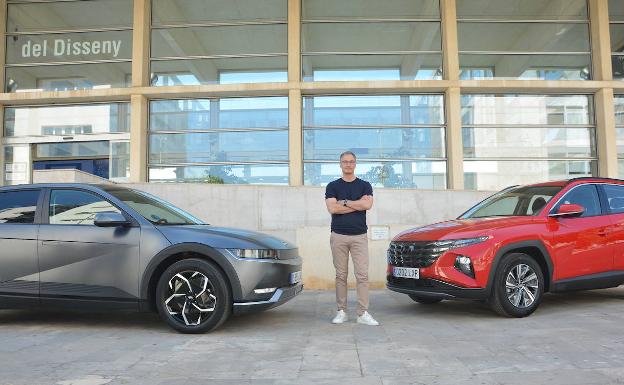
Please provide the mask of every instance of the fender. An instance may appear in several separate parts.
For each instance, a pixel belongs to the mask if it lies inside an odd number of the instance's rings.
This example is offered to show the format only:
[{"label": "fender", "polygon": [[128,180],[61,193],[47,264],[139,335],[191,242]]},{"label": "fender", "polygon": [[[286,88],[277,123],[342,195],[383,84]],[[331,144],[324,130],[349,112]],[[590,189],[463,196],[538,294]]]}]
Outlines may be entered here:
[{"label": "fender", "polygon": [[233,299],[236,300],[242,296],[242,292],[240,282],[237,273],[225,256],[212,247],[203,244],[195,243],[179,243],[168,247],[162,250],[151,259],[142,276],[140,286],[140,296],[141,300],[145,301],[149,299],[149,284],[158,266],[169,257],[178,253],[191,252],[201,254],[219,266],[225,273],[231,285]]},{"label": "fender", "polygon": [[506,254],[515,249],[519,249],[523,248],[532,247],[538,248],[544,257],[548,270],[544,276],[548,283],[552,283],[553,269],[553,265],[551,257],[544,243],[540,240],[530,240],[526,241],[523,241],[507,244],[501,247],[496,253],[490,269],[486,290],[487,295],[489,296],[491,292],[495,274],[501,259]]}]

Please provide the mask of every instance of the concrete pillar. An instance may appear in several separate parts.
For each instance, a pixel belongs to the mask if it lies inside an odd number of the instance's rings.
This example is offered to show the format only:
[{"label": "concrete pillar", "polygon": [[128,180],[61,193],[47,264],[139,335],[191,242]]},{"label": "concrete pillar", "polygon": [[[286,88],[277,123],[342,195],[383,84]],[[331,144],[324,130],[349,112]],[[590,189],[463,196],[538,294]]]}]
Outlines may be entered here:
[{"label": "concrete pillar", "polygon": [[132,73],[132,87],[140,87],[149,86],[150,79],[149,68],[149,57],[151,13],[151,0],[134,0],[133,31]]},{"label": "concrete pillar", "polygon": [[456,0],[440,0],[442,42],[443,58],[443,73],[444,79],[451,80],[459,80],[459,64],[458,49],[457,28],[456,5]]},{"label": "concrete pillar", "polygon": [[288,29],[287,33],[288,37],[288,78],[289,82],[299,82],[301,78],[301,43],[300,45],[301,37],[301,0],[288,0]]},{"label": "concrete pillar", "polygon": [[148,136],[147,132],[148,116],[148,99],[143,95],[131,95],[131,117],[130,140],[130,181],[133,183],[147,182],[147,166]]},{"label": "concrete pillar", "polygon": [[595,80],[612,80],[612,70],[609,23],[608,6],[608,0],[589,0],[589,11],[592,55],[592,62],[593,71],[592,78]]},{"label": "concrete pillar", "polygon": [[612,88],[604,88],[595,93],[596,137],[598,159],[598,176],[605,177],[618,178],[618,165],[616,141],[615,113],[614,110],[614,93]]},{"label": "concrete pillar", "polygon": [[289,184],[292,186],[299,186],[303,185],[303,146],[302,123],[302,97],[300,89],[291,89],[289,92],[289,147]]},{"label": "concrete pillar", "polygon": [[447,120],[446,139],[447,167],[447,189],[464,189],[463,155],[463,147],[461,117],[461,110],[460,89],[457,87],[449,87],[445,93],[445,107]]}]

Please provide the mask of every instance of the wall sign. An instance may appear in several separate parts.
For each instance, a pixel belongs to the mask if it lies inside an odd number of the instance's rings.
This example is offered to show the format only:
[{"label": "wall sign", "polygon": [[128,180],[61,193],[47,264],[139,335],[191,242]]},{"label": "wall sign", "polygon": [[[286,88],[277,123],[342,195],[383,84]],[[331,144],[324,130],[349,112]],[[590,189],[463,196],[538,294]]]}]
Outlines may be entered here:
[{"label": "wall sign", "polygon": [[70,39],[46,39],[41,42],[35,42],[29,40],[21,46],[21,57],[24,58],[50,57],[48,56],[61,57],[65,57],[91,55],[108,55],[115,59],[119,56],[122,40],[106,40],[84,41],[73,41]]}]

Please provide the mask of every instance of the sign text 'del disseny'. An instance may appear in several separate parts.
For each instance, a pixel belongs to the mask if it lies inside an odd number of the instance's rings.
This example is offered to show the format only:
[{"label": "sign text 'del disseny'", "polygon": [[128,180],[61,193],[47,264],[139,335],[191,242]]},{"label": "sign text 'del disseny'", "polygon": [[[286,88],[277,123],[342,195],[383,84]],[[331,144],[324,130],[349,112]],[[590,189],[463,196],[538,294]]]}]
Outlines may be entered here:
[{"label": "sign text 'del disseny'", "polygon": [[35,43],[30,40],[22,45],[21,50],[21,54],[23,58],[56,56],[60,57],[65,56],[106,55],[110,55],[115,59],[119,54],[122,41],[120,40],[72,41],[71,39],[47,39],[40,43]]}]

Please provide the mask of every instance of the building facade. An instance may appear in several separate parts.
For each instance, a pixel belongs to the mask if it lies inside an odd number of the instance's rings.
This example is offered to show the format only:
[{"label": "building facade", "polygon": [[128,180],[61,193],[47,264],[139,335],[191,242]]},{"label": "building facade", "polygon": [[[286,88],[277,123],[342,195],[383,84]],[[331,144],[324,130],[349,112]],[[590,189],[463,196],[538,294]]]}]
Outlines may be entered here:
[{"label": "building facade", "polygon": [[417,189],[495,190],[508,185],[583,176],[624,177],[624,2],[617,0],[84,0],[42,1],[2,0],[0,6],[4,46],[0,61],[5,76],[0,80],[0,109],[3,121],[0,181],[5,184],[31,183],[34,169],[76,168],[114,181],[134,183],[157,182],[322,186],[341,175],[336,159],[346,149],[358,155],[358,173],[377,187]]}]

